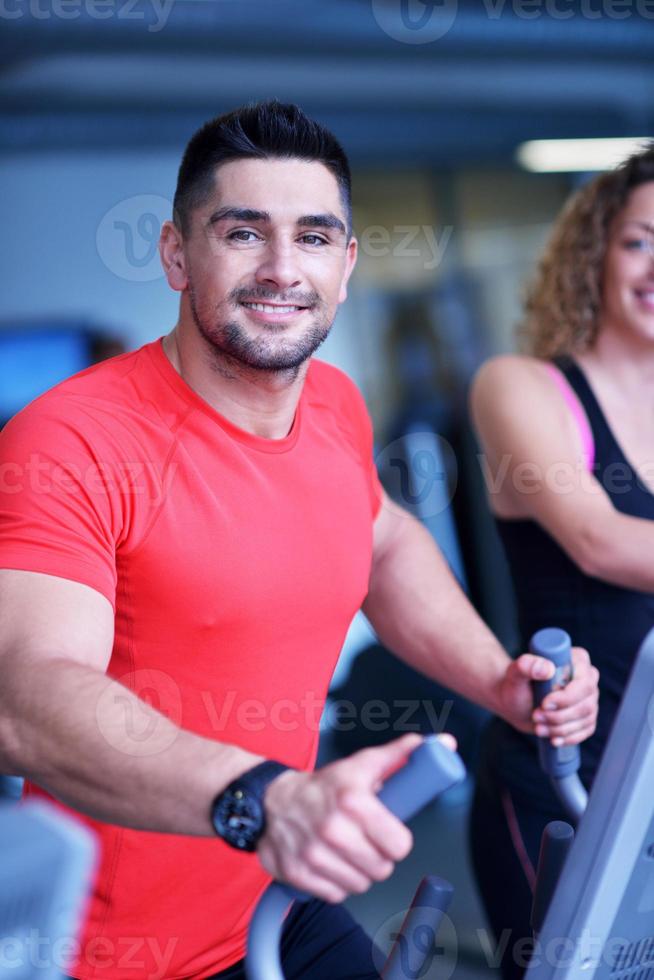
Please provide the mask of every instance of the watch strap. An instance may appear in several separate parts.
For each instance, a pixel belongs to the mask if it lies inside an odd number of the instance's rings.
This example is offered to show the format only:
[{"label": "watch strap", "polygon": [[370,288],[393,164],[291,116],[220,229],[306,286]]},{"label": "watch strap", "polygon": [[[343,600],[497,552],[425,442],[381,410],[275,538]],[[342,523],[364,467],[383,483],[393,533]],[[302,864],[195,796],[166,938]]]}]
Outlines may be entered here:
[{"label": "watch strap", "polygon": [[234,780],[232,785],[243,784],[252,792],[258,796],[262,797],[266,787],[276,777],[291,767],[272,760],[267,760],[246,771]]}]

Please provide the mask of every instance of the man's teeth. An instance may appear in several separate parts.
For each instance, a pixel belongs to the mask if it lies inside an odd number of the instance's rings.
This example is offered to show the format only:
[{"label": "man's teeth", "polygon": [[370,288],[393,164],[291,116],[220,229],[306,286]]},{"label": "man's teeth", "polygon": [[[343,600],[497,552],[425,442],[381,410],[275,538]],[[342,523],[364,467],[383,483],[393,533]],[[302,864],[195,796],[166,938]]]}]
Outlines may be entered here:
[{"label": "man's teeth", "polygon": [[250,303],[246,302],[242,304],[251,309],[262,312],[271,313],[290,313],[302,309],[302,307],[296,306],[287,306],[271,305],[260,303]]}]

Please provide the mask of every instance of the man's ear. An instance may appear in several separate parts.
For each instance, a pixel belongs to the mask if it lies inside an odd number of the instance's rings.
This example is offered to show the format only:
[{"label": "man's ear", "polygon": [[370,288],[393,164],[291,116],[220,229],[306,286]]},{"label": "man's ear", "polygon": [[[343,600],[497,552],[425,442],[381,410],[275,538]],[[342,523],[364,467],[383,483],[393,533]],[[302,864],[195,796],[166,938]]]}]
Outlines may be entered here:
[{"label": "man's ear", "polygon": [[339,304],[345,301],[347,297],[347,284],[356,263],[358,251],[358,243],[356,238],[352,235],[346,247],[346,263],[338,299]]},{"label": "man's ear", "polygon": [[168,220],[162,225],[159,242],[159,252],[163,268],[169,285],[173,290],[180,291],[186,289],[188,281],[186,271],[186,263],[181,232],[173,221]]}]

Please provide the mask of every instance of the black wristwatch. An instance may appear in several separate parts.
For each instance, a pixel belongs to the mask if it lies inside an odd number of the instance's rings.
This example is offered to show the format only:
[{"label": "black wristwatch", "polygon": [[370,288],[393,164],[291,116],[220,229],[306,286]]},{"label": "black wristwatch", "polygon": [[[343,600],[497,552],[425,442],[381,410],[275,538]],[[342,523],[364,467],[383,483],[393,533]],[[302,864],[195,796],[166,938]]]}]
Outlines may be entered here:
[{"label": "black wristwatch", "polygon": [[211,819],[216,832],[226,843],[239,850],[252,852],[256,850],[257,843],[265,830],[266,823],[263,802],[264,793],[270,782],[290,767],[275,761],[265,761],[244,773],[226,787],[214,800],[211,807]]}]

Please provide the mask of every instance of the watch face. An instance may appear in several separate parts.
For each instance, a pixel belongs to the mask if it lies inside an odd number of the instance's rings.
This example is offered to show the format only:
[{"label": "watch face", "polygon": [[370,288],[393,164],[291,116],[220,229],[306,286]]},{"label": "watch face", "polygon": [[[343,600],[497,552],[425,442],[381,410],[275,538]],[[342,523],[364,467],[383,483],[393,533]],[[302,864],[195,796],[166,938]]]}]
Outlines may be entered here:
[{"label": "watch face", "polygon": [[218,799],[214,807],[213,816],[214,824],[219,835],[233,846],[246,851],[254,851],[265,821],[262,807],[258,799],[244,790],[239,788],[232,790],[226,790]]}]

